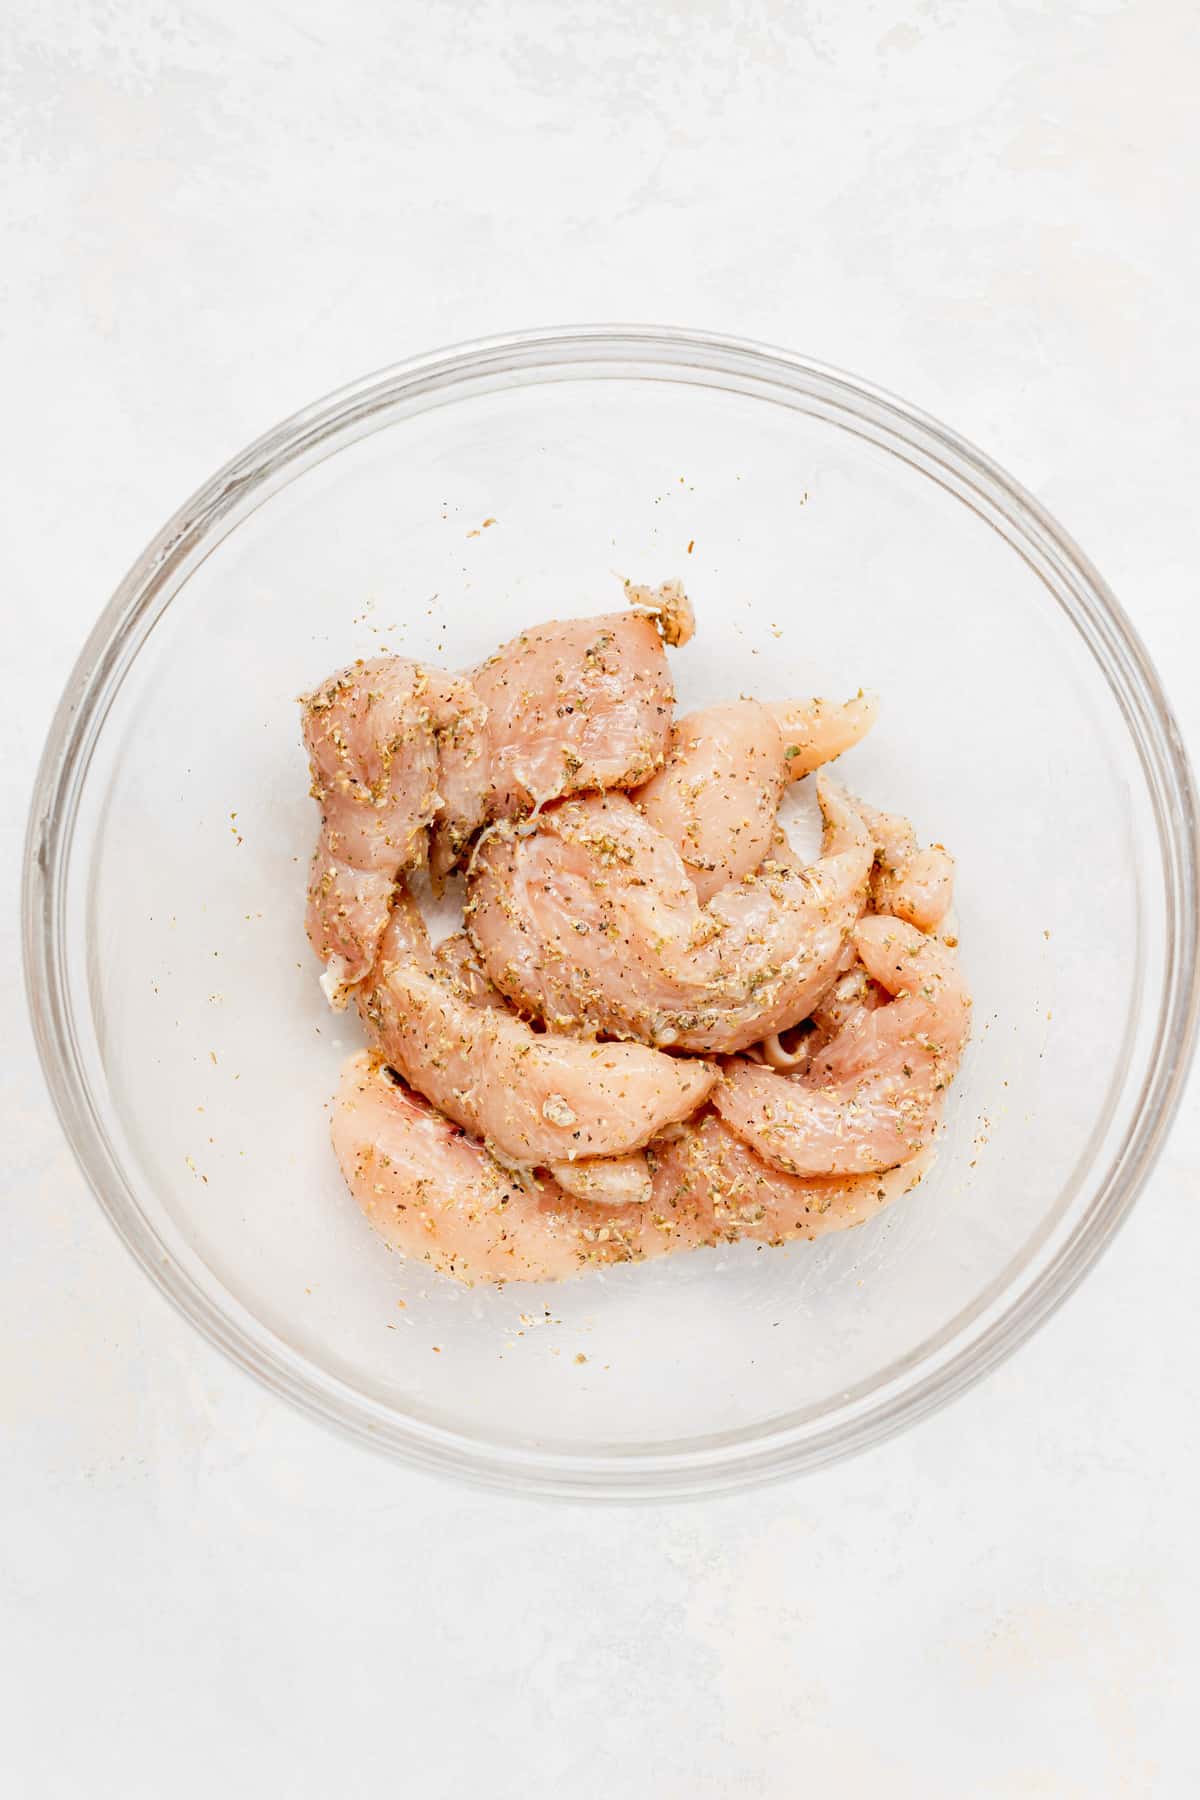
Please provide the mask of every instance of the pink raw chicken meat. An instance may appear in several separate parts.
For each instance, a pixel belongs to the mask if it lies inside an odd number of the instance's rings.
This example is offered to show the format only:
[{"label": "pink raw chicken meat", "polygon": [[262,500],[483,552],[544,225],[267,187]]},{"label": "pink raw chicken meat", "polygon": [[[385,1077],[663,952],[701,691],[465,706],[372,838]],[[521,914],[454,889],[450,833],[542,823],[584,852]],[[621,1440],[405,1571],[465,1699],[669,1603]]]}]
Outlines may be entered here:
[{"label": "pink raw chicken meat", "polygon": [[927,1166],[923,1158],[881,1176],[800,1180],[767,1168],[716,1117],[706,1117],[654,1151],[653,1195],[647,1204],[603,1207],[570,1198],[552,1180],[523,1181],[396,1078],[370,1052],[360,1052],[346,1064],[333,1108],[332,1135],[336,1154],[351,1193],[372,1225],[391,1246],[465,1283],[561,1280],[593,1268],[746,1239],[773,1244],[855,1226],[916,1185]]},{"label": "pink raw chicken meat", "polygon": [[322,823],[310,877],[306,926],[311,943],[327,970],[323,983],[331,999],[369,973],[398,876],[426,863],[429,824],[450,805],[461,820],[479,812],[486,783],[483,735],[486,711],[467,681],[398,657],[358,663],[329,678],[303,701],[303,731],[312,774],[312,792],[321,807]]},{"label": "pink raw chicken meat", "polygon": [[534,1030],[516,1015],[469,1001],[436,962],[421,916],[408,895],[398,895],[372,975],[356,992],[360,1014],[385,1060],[451,1119],[491,1146],[505,1159],[528,1167],[592,1157],[622,1156],[643,1146],[668,1124],[692,1115],[708,1096],[716,1078],[716,1068],[699,1060],[675,1058],[640,1044],[603,1044]]},{"label": "pink raw chicken meat", "polygon": [[678,850],[703,906],[725,885],[757,870],[771,847],[780,797],[785,784],[810,773],[859,741],[874,721],[876,704],[862,695],[840,706],[820,699],[765,704],[750,699],[718,704],[680,718],[673,730],[665,767],[634,795],[637,805]]},{"label": "pink raw chicken meat", "polygon": [[469,870],[468,928],[491,979],[518,1007],[541,1016],[556,1030],[591,1032],[694,1051],[735,1051],[803,1019],[836,974],[864,904],[874,847],[852,802],[827,778],[818,789],[826,824],[822,857],[809,868],[798,868],[790,858],[766,862],[758,874],[723,887],[703,909],[675,846],[624,796],[591,797],[558,805],[527,827],[496,826],[480,840]]},{"label": "pink raw chicken meat", "polygon": [[848,1173],[885,1169],[908,1159],[933,1141],[945,1092],[956,1071],[969,1030],[970,1001],[956,956],[950,948],[897,918],[874,916],[861,920],[853,939],[867,974],[895,997],[881,1005],[861,1004],[798,1076],[785,1074],[743,1058],[731,1061],[714,1099],[722,1118],[758,1155],[777,1169],[798,1175]]},{"label": "pink raw chicken meat", "polygon": [[684,643],[691,632],[691,609],[678,583],[626,591],[640,610],[541,625],[519,635],[469,675],[457,676],[397,657],[358,662],[338,672],[302,701],[303,733],[322,821],[309,884],[307,930],[315,951],[327,969],[322,983],[335,1005],[370,971],[397,878],[428,863],[436,885],[455,866],[474,832],[489,818],[512,816],[554,798],[588,788],[637,786],[662,764],[669,737],[675,696],[662,642]]},{"label": "pink raw chicken meat", "polygon": [[[586,790],[637,786],[663,763],[673,717],[674,688],[663,648],[662,625],[649,610],[542,624],[518,635],[472,673],[473,688],[487,709],[489,784],[485,811],[488,818],[513,817],[561,796]],[[685,642],[692,632],[672,606],[688,606],[678,584],[665,584],[658,597],[668,591],[669,643]],[[631,588],[628,592],[649,604],[649,590]]]},{"label": "pink raw chicken meat", "polygon": [[876,843],[876,863],[871,882],[871,907],[874,912],[896,916],[925,931],[935,930],[942,922],[953,900],[954,859],[940,844],[921,849],[910,821],[899,815],[876,811],[860,802],[860,809]]}]

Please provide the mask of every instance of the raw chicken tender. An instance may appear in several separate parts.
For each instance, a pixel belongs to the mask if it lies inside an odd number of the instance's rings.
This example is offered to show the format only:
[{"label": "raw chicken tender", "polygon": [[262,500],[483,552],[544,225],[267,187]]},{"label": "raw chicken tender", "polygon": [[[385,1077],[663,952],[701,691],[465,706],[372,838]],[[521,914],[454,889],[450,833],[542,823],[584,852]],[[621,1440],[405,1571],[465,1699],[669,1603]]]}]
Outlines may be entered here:
[{"label": "raw chicken tender", "polygon": [[690,635],[691,607],[677,582],[656,589],[628,589],[637,611],[541,625],[521,634],[468,675],[453,675],[398,657],[361,661],[338,672],[302,700],[303,733],[322,821],[309,884],[307,930],[314,949],[327,970],[322,983],[335,1006],[370,971],[397,879],[428,863],[437,889],[485,820],[513,816],[582,789],[638,786],[663,764],[675,698],[662,641],[683,642]]},{"label": "raw chicken tender", "polygon": [[466,832],[481,820],[487,775],[484,747],[485,710],[467,681],[398,657],[356,663],[333,676],[302,701],[304,738],[312,774],[312,792],[321,807],[322,825],[311,869],[306,926],[314,950],[327,967],[325,984],[331,1000],[344,1005],[344,990],[370,972],[398,874],[425,865],[430,823],[442,813],[450,830]]},{"label": "raw chicken tender", "polygon": [[926,1166],[923,1158],[881,1176],[800,1180],[767,1168],[718,1119],[708,1116],[654,1153],[653,1193],[647,1204],[604,1207],[572,1199],[552,1182],[524,1183],[396,1078],[369,1052],[360,1052],[345,1065],[333,1109],[332,1138],[348,1187],[371,1224],[391,1246],[466,1283],[561,1280],[595,1266],[648,1259],[678,1250],[733,1243],[743,1238],[772,1244],[856,1225],[917,1184]]},{"label": "raw chicken tender", "polygon": [[650,616],[640,613],[617,613],[594,618],[549,622],[518,635],[472,674],[473,688],[489,713],[489,779],[486,808],[489,818],[509,818],[583,789],[638,786],[664,761],[673,716],[674,688],[659,632]]},{"label": "raw chicken tender", "polygon": [[651,822],[677,847],[703,906],[724,885],[758,869],[771,844],[784,783],[811,772],[862,738],[875,717],[874,703],[861,696],[840,707],[818,699],[767,705],[751,700],[722,703],[685,716],[673,728],[666,766],[635,794],[636,802]]},{"label": "raw chicken tender", "polygon": [[[575,1162],[557,1161],[547,1165],[550,1174],[566,1192],[579,1199],[612,1204],[640,1203],[650,1197],[650,1175],[644,1152],[636,1151],[623,1156],[587,1158]],[[442,941],[433,952],[436,972],[450,983],[471,1005],[507,1013],[510,1009],[504,996],[495,988],[480,962],[468,935],[462,931]]]},{"label": "raw chicken tender", "polygon": [[895,997],[878,1006],[860,1000],[799,1076],[789,1076],[740,1057],[730,1063],[714,1099],[722,1118],[758,1155],[776,1168],[799,1176],[886,1169],[907,1160],[933,1140],[944,1094],[955,1073],[969,1031],[970,1003],[956,955],[945,945],[895,917],[871,916],[860,921],[853,939],[867,975]]},{"label": "raw chicken tender", "polygon": [[611,1256],[587,1256],[582,1224],[596,1216],[592,1207],[573,1202],[552,1186],[537,1189],[526,1185],[416,1093],[393,1079],[377,1057],[362,1051],[347,1063],[334,1101],[332,1131],[335,1152],[350,1190],[371,1224],[391,1246],[465,1283],[561,1279],[576,1274],[589,1261],[611,1260]]},{"label": "raw chicken tender", "polygon": [[804,700],[767,704],[781,734],[787,780],[796,780],[811,773],[858,743],[874,723],[878,709],[875,699],[860,692],[854,699],[839,703],[816,697]]},{"label": "raw chicken tender", "polygon": [[669,1123],[690,1116],[711,1092],[717,1071],[708,1063],[674,1058],[640,1045],[596,1043],[534,1030],[514,1014],[471,1004],[438,967],[421,916],[407,894],[398,896],[372,975],[355,993],[361,1016],[384,1059],[443,1113],[511,1161],[526,1167],[581,1158],[623,1155],[644,1145]]},{"label": "raw chicken tender", "polygon": [[664,1145],[653,1147],[657,1162],[651,1223],[676,1232],[675,1248],[750,1239],[775,1246],[795,1237],[808,1239],[861,1224],[916,1186],[929,1167],[930,1157],[922,1154],[882,1174],[797,1178],[766,1165],[719,1117],[707,1114]]},{"label": "raw chicken tender", "polygon": [[493,983],[521,1008],[539,1014],[553,1029],[599,1033],[692,1051],[733,1051],[802,1020],[836,974],[848,939],[864,907],[874,848],[852,803],[827,779],[818,788],[825,821],[823,855],[807,870],[768,861],[759,874],[724,887],[702,908],[676,848],[623,796],[607,796],[563,803],[524,828],[497,827],[482,838],[469,869],[468,929]]},{"label": "raw chicken tender", "polygon": [[926,931],[935,930],[947,914],[953,898],[954,859],[940,844],[921,849],[911,823],[903,816],[879,812],[858,801],[861,813],[876,843],[876,863],[871,882],[871,907],[878,913],[896,916]]}]

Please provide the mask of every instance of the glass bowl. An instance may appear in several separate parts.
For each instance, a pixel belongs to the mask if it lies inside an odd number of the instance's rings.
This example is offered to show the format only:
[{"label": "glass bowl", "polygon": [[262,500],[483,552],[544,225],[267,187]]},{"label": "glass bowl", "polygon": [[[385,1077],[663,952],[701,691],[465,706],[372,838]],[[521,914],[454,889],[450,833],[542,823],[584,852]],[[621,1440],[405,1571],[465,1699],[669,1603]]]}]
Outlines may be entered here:
[{"label": "glass bowl", "polygon": [[[279,1395],[400,1460],[510,1489],[624,1499],[727,1489],[823,1464],[913,1422],[986,1372],[1064,1299],[1112,1235],[1148,1175],[1180,1093],[1197,1011],[1196,819],[1190,771],[1153,668],[1100,576],[1034,500],[948,429],[868,385],[788,353],[672,330],[586,327],[497,339],[399,364],[299,413],[230,463],[171,520],[130,572],[92,633],[55,717],[37,783],[26,862],[26,969],[40,1053],[69,1140],[107,1215],[148,1274],[207,1337]],[[880,723],[841,766],[846,782],[958,854],[958,930],[976,1000],[974,1034],[933,1171],[915,1193],[857,1231],[770,1251],[746,1245],[587,1275],[566,1285],[468,1291],[394,1255],[369,1231],[344,1188],[329,1145],[327,1104],[358,1022],[327,1010],[301,926],[305,875],[315,829],[294,697],[340,663],[386,649],[464,667],[528,622],[620,607],[622,577],[651,582],[684,576],[699,616],[695,641],[673,657],[683,706],[731,694],[879,693]]]}]

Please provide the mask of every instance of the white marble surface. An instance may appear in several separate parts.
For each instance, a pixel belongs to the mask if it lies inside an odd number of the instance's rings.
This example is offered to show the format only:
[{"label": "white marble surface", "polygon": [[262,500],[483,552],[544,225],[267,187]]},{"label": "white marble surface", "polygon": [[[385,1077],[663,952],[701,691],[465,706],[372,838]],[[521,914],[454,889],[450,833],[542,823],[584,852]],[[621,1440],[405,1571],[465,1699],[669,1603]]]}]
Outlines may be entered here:
[{"label": "white marble surface", "polygon": [[670,11],[619,0],[437,4],[24,0],[0,20],[4,442],[0,586],[10,661],[3,790],[3,1212],[0,1216],[0,1789],[24,1800],[414,1795],[708,1800],[720,1796],[1185,1796],[1200,1790],[1193,1696],[1200,1674],[1196,1298],[1200,1132],[1195,1087],[1148,1194],[1086,1287],[1018,1357],[949,1411],[874,1454],[802,1483],[719,1503],[620,1512],[497,1501],[407,1474],[325,1436],[224,1364],[154,1293],[115,1242],[62,1145],[33,1060],[16,963],[15,873],[28,788],[49,711],[89,623],[135,552],[182,496],[249,438],[306,399],[404,353],[508,326],[612,316],[697,324],[788,343],[881,381],[950,419],[1028,481],[1086,545],[1121,595],[1167,678],[1186,733],[1200,743],[1195,590],[1198,257],[1194,213],[1200,37],[1183,0],[911,0],[911,4],[696,0]]}]

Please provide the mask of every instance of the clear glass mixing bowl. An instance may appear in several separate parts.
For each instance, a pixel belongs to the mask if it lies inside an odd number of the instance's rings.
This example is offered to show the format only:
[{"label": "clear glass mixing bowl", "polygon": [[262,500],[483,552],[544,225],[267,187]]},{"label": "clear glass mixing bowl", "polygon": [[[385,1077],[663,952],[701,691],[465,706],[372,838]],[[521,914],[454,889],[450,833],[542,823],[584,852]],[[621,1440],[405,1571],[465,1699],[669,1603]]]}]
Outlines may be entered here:
[{"label": "clear glass mixing bowl", "polygon": [[[790,354],[680,331],[604,327],[504,338],[398,365],[296,415],[227,466],[173,518],[128,575],[89,639],[54,721],[36,788],[26,866],[26,967],[40,1051],[65,1130],[101,1204],[147,1273],[204,1334],[281,1396],[404,1461],[540,1493],[632,1497],[720,1490],[813,1467],[896,1431],[984,1374],[1066,1296],[1108,1240],[1147,1176],[1179,1095],[1197,1011],[1196,823],[1190,772],[1152,667],[1100,577],[1039,505],[955,434],[886,394]],[[466,1291],[394,1256],[369,1232],[344,1189],[327,1140],[327,1102],[358,1025],[326,1009],[302,930],[303,891],[314,826],[294,696],[338,664],[385,649],[466,666],[527,622],[620,606],[620,578],[686,577],[700,623],[694,643],[674,657],[682,704],[731,694],[880,693],[881,722],[843,766],[846,781],[958,853],[958,927],[976,999],[975,1030],[935,1169],[918,1191],[860,1230],[778,1250],[704,1252],[548,1287]]]}]

